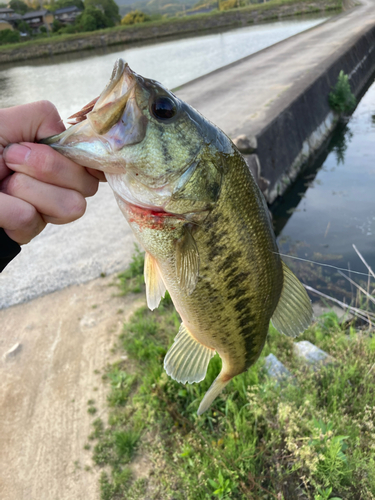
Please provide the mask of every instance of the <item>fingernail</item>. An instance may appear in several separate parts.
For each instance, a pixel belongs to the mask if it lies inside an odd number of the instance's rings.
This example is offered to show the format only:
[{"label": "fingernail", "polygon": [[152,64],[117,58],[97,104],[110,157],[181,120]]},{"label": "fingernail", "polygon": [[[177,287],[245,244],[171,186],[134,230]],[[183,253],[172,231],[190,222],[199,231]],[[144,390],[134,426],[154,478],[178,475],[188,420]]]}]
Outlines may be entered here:
[{"label": "fingernail", "polygon": [[3,156],[7,164],[12,164],[21,165],[25,163],[31,151],[31,149],[26,146],[19,144],[10,144],[4,149]]}]

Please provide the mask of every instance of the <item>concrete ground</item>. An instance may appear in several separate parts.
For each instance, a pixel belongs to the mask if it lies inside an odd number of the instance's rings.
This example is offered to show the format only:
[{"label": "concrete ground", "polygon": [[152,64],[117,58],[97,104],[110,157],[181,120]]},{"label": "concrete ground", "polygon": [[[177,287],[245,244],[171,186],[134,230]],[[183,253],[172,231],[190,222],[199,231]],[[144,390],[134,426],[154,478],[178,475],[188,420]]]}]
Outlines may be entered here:
[{"label": "concrete ground", "polygon": [[[106,386],[101,379],[105,365],[119,359],[111,351],[124,323],[133,311],[145,303],[144,296],[114,297],[118,289],[112,286],[114,276],[93,280],[86,284],[74,285],[23,304],[0,310],[0,500],[93,500],[98,498],[100,469],[92,467],[92,450],[83,449],[92,430],[91,422],[99,416],[105,421]],[[98,412],[94,415],[89,415],[87,401],[93,399]]]}]

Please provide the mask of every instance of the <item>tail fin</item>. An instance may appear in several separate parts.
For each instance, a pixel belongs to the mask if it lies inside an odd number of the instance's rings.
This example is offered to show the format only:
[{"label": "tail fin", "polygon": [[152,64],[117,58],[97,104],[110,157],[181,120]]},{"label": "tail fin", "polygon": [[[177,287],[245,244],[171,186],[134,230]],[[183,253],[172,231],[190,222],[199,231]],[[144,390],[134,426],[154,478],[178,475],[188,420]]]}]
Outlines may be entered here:
[{"label": "tail fin", "polygon": [[201,402],[197,412],[198,416],[205,412],[220,393],[229,382],[232,377],[228,378],[224,374],[222,370],[218,376],[214,381],[205,395]]}]

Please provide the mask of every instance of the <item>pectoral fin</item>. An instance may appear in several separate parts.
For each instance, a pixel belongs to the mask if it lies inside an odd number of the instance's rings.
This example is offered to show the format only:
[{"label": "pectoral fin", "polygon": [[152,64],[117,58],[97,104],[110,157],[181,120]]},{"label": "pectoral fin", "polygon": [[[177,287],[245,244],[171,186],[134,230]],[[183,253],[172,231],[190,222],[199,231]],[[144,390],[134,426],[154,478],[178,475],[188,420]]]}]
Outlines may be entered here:
[{"label": "pectoral fin", "polygon": [[201,382],[205,377],[210,359],[215,353],[215,351],[199,343],[190,333],[183,323],[182,323],[172,346],[169,350],[164,360],[164,367],[168,375],[178,382],[185,383]]},{"label": "pectoral fin", "polygon": [[166,288],[164,283],[158,266],[156,261],[150,254],[146,252],[145,256],[144,271],[144,275],[146,287],[146,292],[147,304],[151,311],[158,307],[161,299],[165,295]]},{"label": "pectoral fin", "polygon": [[182,289],[189,295],[194,291],[199,275],[199,254],[198,249],[189,227],[185,225],[183,236],[176,242],[176,269],[178,282]]},{"label": "pectoral fin", "polygon": [[296,337],[306,329],[310,324],[312,320],[313,314],[311,303],[304,287],[288,267],[282,261],[284,277],[284,282],[282,292],[278,303],[271,320],[273,325],[279,332],[291,337]]}]

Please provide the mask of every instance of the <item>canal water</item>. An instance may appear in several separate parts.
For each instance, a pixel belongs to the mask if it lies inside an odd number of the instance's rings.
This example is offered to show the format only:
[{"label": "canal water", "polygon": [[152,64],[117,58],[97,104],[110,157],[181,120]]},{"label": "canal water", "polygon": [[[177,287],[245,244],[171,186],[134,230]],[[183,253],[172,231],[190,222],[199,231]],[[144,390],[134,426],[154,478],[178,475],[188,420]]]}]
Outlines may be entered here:
[{"label": "canal water", "polygon": [[175,88],[185,83],[310,28],[324,21],[327,17],[315,16],[306,18],[300,18],[240,28],[216,34],[208,34],[188,38],[171,40],[145,45],[116,47],[69,54],[8,65],[0,69],[0,108],[11,106],[42,99],[48,99],[56,105],[64,120],[99,94],[107,83],[116,59],[120,57],[124,58],[133,70],[144,76],[161,82],[168,88]]},{"label": "canal water", "polygon": [[[353,249],[354,243],[369,265],[375,270],[375,82],[373,81],[347,124],[339,126],[323,154],[312,167],[304,171],[292,188],[272,208],[280,252],[332,266],[350,269],[352,273],[345,273],[367,288],[367,278],[352,271],[367,273],[367,269]],[[303,282],[341,300],[350,301],[355,294],[355,289],[334,269],[285,258],[285,262],[292,267]]]}]

